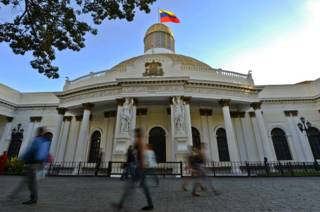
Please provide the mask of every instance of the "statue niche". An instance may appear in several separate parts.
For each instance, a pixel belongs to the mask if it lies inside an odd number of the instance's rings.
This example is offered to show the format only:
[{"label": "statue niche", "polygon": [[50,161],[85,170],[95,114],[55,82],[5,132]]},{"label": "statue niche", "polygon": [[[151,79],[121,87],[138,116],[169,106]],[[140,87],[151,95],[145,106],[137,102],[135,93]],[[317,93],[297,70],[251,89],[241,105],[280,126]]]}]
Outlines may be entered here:
[{"label": "statue niche", "polygon": [[153,60],[151,63],[145,63],[145,73],[143,73],[143,76],[163,76],[164,74],[164,72],[162,68],[162,64],[159,62],[157,62]]}]

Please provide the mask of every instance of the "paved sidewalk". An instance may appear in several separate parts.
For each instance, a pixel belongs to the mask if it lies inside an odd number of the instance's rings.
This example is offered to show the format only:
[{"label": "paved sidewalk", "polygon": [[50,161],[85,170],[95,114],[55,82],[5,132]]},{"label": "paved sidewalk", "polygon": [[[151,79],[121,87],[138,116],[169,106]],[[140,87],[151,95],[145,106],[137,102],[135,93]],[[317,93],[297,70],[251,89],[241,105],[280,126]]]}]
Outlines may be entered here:
[{"label": "paved sidewalk", "polygon": [[[217,189],[223,193],[219,197],[209,193],[205,193],[200,197],[192,197],[190,192],[185,192],[181,190],[181,179],[162,179],[160,187],[151,187],[155,206],[155,211],[168,212],[200,212],[225,211],[320,211],[320,178],[308,178],[212,178],[212,182],[216,185]],[[93,212],[112,211],[110,207],[110,203],[117,201],[121,195],[123,183],[117,179],[93,178],[67,178],[53,177],[45,179],[40,186],[40,197],[39,204],[35,206],[24,206],[20,204],[27,196],[25,192],[16,200],[7,202],[5,197],[12,188],[20,179],[17,177],[0,177],[0,212],[7,212],[15,211],[24,212],[34,211],[47,212],[71,212],[75,211],[80,212]],[[147,203],[139,189],[134,198],[130,202],[128,211],[140,211],[139,209]]]}]

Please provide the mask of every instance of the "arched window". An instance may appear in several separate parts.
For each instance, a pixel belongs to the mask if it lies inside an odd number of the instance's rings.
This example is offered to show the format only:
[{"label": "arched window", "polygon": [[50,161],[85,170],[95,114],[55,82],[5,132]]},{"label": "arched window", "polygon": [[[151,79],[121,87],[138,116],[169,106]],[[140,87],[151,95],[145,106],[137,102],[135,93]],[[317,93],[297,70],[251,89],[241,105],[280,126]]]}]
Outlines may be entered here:
[{"label": "arched window", "polygon": [[195,127],[192,127],[192,135],[193,147],[198,148],[196,149],[200,149],[201,148],[201,144],[200,133]]},{"label": "arched window", "polygon": [[90,145],[89,158],[88,162],[91,163],[95,163],[99,160],[98,159],[100,152],[101,135],[102,134],[98,131],[94,131],[92,135],[91,136],[91,141]]},{"label": "arched window", "polygon": [[228,147],[227,138],[225,129],[221,128],[219,128],[216,132],[217,143],[218,147],[219,159],[221,161],[230,161],[230,157]]},{"label": "arched window", "polygon": [[317,128],[313,127],[309,128],[307,132],[308,132],[308,138],[311,148],[313,155],[315,159],[320,159],[320,132]]},{"label": "arched window", "polygon": [[165,130],[160,127],[155,127],[151,129],[149,133],[149,144],[151,144],[155,153],[157,161],[158,162],[166,162],[166,134]]},{"label": "arched window", "polygon": [[282,129],[278,128],[274,128],[271,132],[272,139],[274,148],[276,154],[277,160],[292,160],[292,157],[285,132]]},{"label": "arched window", "polygon": [[23,140],[23,135],[24,131],[21,127],[21,124],[18,124],[17,128],[14,128],[11,133],[11,139],[8,151],[8,156],[9,158],[16,157],[19,155],[20,148]]}]

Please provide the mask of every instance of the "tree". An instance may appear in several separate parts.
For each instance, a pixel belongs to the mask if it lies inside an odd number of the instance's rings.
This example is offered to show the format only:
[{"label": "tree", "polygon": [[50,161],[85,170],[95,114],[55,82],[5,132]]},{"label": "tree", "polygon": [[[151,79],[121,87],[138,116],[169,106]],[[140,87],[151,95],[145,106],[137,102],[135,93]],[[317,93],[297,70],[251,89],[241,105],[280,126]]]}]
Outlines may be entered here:
[{"label": "tree", "polygon": [[[0,0],[0,11],[6,8],[20,9],[19,13],[9,21],[3,22],[0,21],[0,42],[8,42],[10,47],[15,54],[23,55],[27,52],[32,52],[34,59],[30,62],[32,67],[49,78],[59,78],[58,67],[51,64],[55,59],[55,50],[63,51],[67,49],[75,51],[80,51],[85,45],[85,35],[88,33],[97,34],[97,30],[91,26],[100,24],[106,19],[125,19],[128,21],[133,21],[136,9],[149,13],[151,4],[157,0]],[[92,18],[92,24],[90,19],[88,20],[87,16]]]}]

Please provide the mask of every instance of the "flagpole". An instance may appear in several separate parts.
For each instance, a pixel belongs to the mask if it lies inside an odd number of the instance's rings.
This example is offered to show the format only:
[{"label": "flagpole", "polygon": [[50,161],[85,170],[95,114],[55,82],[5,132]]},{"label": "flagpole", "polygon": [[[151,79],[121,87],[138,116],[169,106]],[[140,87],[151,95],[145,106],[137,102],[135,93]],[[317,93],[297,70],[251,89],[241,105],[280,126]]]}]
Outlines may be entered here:
[{"label": "flagpole", "polygon": [[160,7],[158,7],[157,16],[159,24],[160,22]]}]

